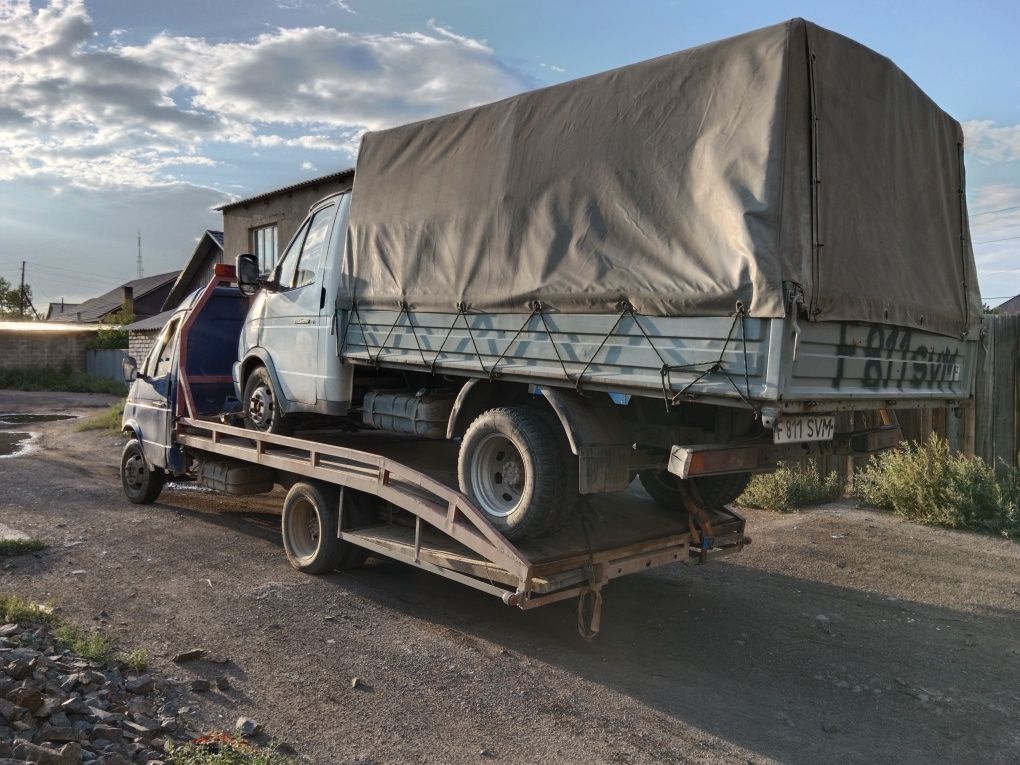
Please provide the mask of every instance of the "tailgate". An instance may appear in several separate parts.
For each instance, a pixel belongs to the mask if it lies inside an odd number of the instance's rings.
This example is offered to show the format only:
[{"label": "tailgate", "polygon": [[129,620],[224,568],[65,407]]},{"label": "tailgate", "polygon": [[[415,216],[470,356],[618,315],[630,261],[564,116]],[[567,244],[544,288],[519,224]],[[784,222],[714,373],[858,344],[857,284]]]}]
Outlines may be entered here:
[{"label": "tailgate", "polygon": [[787,323],[791,330],[787,337],[797,339],[785,344],[781,396],[784,402],[817,402],[847,399],[860,403],[871,401],[873,406],[931,406],[959,401],[972,395],[977,342],[894,326],[847,322],[800,322],[799,336],[789,318]]}]

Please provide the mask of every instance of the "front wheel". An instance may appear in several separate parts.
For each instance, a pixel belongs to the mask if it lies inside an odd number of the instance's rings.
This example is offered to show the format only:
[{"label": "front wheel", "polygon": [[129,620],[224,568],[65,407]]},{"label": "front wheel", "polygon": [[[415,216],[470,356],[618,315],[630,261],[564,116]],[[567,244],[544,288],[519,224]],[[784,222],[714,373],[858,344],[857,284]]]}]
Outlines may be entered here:
[{"label": "front wheel", "polygon": [[133,438],[126,444],[122,453],[121,466],[121,476],[122,486],[125,496],[134,504],[151,504],[159,497],[165,481],[165,474],[161,471],[149,469],[146,461],[141,443],[137,438]]},{"label": "front wheel", "polygon": [[245,384],[243,401],[244,423],[248,429],[289,436],[294,430],[292,419],[285,416],[279,404],[279,397],[268,371],[264,366],[257,366],[250,374]]},{"label": "front wheel", "polygon": [[[752,476],[748,473],[729,474],[688,479],[693,483],[705,505],[711,508],[719,508],[734,502],[745,490]],[[642,485],[651,497],[665,509],[676,510],[683,510],[683,500],[679,487],[680,479],[663,469],[648,469],[640,471],[638,478]]]},{"label": "front wheel", "polygon": [[578,495],[576,461],[556,420],[542,411],[525,406],[487,410],[471,423],[462,441],[458,462],[458,477],[461,490],[476,503],[493,525],[511,541],[552,532],[565,518]]}]

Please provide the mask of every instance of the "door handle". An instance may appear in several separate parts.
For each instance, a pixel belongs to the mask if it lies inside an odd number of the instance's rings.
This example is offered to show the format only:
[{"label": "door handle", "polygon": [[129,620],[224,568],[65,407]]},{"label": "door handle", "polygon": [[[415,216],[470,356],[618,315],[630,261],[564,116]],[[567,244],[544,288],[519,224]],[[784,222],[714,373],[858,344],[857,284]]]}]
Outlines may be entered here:
[{"label": "door handle", "polygon": [[308,318],[303,318],[305,319],[296,319],[294,320],[294,324],[296,324],[307,325],[312,323],[312,320]]}]

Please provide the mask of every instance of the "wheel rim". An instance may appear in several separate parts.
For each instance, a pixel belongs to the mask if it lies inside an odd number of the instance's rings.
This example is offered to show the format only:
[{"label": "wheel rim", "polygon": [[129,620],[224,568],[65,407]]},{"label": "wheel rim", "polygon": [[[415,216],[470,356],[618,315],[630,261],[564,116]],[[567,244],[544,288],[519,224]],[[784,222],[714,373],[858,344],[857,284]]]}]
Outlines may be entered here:
[{"label": "wheel rim", "polygon": [[318,551],[321,538],[321,524],[318,512],[312,502],[304,498],[300,498],[293,506],[287,516],[287,538],[293,554],[297,559],[304,560],[313,558]]},{"label": "wheel rim", "polygon": [[268,428],[272,422],[274,408],[272,392],[268,386],[259,384],[251,393],[248,403],[248,417],[256,428]]},{"label": "wheel rim", "polygon": [[131,492],[138,492],[142,491],[144,487],[146,467],[142,457],[138,452],[134,452],[125,460],[123,471],[125,484]]},{"label": "wheel rim", "polygon": [[493,433],[486,436],[475,449],[471,464],[471,474],[472,487],[475,498],[486,513],[497,518],[505,518],[514,512],[520,504],[524,492],[526,469],[522,455],[510,439],[498,433]]}]

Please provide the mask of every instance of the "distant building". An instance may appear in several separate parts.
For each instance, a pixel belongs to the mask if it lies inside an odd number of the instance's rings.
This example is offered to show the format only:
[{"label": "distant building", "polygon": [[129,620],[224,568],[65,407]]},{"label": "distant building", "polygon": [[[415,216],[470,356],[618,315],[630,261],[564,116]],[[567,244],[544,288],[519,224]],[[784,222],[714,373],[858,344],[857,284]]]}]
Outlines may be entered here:
[{"label": "distant building", "polygon": [[205,286],[212,277],[215,265],[224,262],[224,235],[222,231],[206,230],[200,239],[193,252],[170,291],[162,307],[163,311],[170,311],[176,308],[186,296],[195,290]]},{"label": "distant building", "polygon": [[241,253],[250,253],[258,257],[263,275],[271,271],[313,204],[327,195],[351,189],[354,178],[354,169],[348,169],[227,204],[218,208],[224,215],[224,259],[231,264]]},{"label": "distant building", "polygon": [[174,271],[130,281],[102,295],[83,302],[68,310],[66,303],[63,311],[54,310],[59,304],[51,304],[47,312],[47,321],[70,323],[101,324],[111,315],[127,304],[136,319],[151,317],[160,312],[164,302],[180,272]]},{"label": "distant building", "polygon": [[1000,314],[1009,315],[1016,315],[1020,314],[1020,295],[1017,295],[996,307],[996,312]]},{"label": "distant building", "polygon": [[45,321],[62,321],[67,314],[73,314],[78,309],[79,303],[66,303],[62,301],[59,303],[50,303],[45,317]]},{"label": "distant building", "polygon": [[129,343],[129,355],[133,356],[139,363],[146,357],[155,343],[159,333],[174,311],[188,295],[204,286],[211,279],[216,264],[223,262],[223,231],[206,230],[200,238],[193,252],[168,293],[161,307],[162,312],[152,316],[139,319],[125,327],[128,333]]}]

